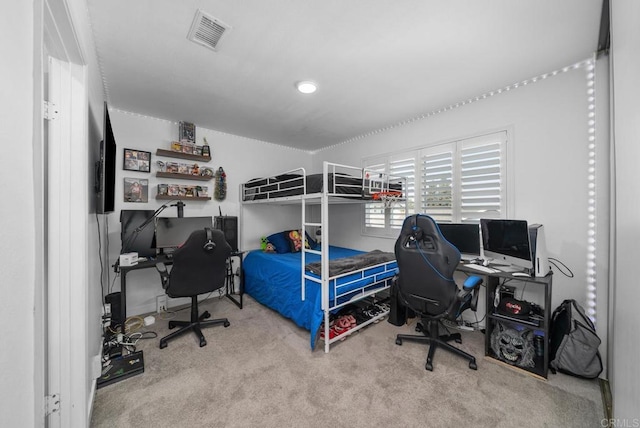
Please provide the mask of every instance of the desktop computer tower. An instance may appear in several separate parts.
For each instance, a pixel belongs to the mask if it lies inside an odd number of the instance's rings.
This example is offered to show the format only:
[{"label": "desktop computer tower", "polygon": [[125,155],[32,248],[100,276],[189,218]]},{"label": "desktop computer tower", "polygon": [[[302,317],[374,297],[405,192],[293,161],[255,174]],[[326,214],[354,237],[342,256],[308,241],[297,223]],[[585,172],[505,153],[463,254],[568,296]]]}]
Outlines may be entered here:
[{"label": "desktop computer tower", "polygon": [[228,242],[234,252],[238,250],[238,218],[234,216],[214,216],[214,228],[223,231],[225,236],[226,241]]},{"label": "desktop computer tower", "polygon": [[544,230],[543,225],[537,224],[533,224],[528,226],[529,233],[530,245],[533,264],[534,273],[536,277],[545,277],[551,270],[548,259]]}]

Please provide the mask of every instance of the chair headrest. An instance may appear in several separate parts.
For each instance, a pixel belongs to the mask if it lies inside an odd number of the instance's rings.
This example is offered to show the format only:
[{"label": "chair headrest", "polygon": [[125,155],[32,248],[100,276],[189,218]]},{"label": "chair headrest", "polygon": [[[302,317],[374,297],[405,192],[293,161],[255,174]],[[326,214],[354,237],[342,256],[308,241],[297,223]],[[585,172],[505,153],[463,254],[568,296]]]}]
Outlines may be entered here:
[{"label": "chair headrest", "polygon": [[417,215],[413,215],[412,218],[411,230],[410,237],[417,241],[421,241],[424,235],[423,232],[422,228],[417,225]]}]

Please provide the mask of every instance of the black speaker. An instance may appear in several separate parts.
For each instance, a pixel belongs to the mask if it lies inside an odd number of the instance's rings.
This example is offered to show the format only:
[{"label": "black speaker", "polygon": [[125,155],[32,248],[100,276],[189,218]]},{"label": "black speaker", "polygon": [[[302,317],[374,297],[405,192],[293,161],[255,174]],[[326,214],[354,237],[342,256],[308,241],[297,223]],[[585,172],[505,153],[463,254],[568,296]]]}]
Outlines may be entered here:
[{"label": "black speaker", "polygon": [[121,311],[121,292],[114,292],[105,296],[105,303],[111,305],[111,329],[116,330],[115,326],[120,325],[123,323]]},{"label": "black speaker", "polygon": [[214,219],[214,228],[223,231],[225,236],[226,241],[228,242],[234,252],[238,251],[238,221],[237,217],[233,216],[215,216]]}]

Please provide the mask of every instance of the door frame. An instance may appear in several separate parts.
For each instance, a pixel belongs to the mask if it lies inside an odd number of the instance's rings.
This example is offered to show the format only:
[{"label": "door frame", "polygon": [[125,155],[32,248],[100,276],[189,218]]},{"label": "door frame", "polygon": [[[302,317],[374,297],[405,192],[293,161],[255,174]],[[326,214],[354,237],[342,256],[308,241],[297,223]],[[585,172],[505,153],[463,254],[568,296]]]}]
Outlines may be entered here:
[{"label": "door frame", "polygon": [[88,131],[88,99],[86,87],[86,69],[69,10],[68,0],[38,0],[42,9],[41,98],[36,106],[44,106],[44,100],[49,103],[48,112],[36,116],[44,120],[39,151],[42,179],[38,199],[42,204],[38,215],[41,220],[42,236],[42,314],[43,353],[36,356],[35,365],[43,369],[44,385],[43,407],[45,411],[42,424],[49,427],[88,426],[93,394],[91,387],[93,381],[87,331],[88,309],[87,287],[88,281],[88,256],[89,190],[86,184],[89,176]]}]

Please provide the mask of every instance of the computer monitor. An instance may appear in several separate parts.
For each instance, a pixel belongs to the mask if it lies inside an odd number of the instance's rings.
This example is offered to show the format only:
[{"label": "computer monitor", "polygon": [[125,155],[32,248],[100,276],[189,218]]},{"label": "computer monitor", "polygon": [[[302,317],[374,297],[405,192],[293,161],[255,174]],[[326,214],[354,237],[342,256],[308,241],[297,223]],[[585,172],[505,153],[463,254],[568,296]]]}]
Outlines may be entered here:
[{"label": "computer monitor", "polygon": [[184,244],[193,231],[203,229],[207,227],[212,228],[213,222],[211,217],[187,217],[171,218],[159,217],[156,221],[156,248],[165,250],[177,248]]},{"label": "computer monitor", "polygon": [[484,258],[490,260],[491,263],[511,265],[524,269],[532,269],[533,265],[532,260],[529,233],[527,222],[523,220],[495,219],[481,219],[480,222],[482,238]]},{"label": "computer monitor", "polygon": [[154,214],[154,210],[121,210],[120,216],[121,228],[121,254],[132,252],[137,252],[139,257],[152,257],[156,255],[154,223],[150,219]]},{"label": "computer monitor", "polygon": [[481,254],[480,250],[481,246],[480,241],[480,229],[478,224],[462,223],[438,223],[441,232],[445,239],[455,246],[461,254],[461,258],[465,260],[470,260],[479,258]]}]

